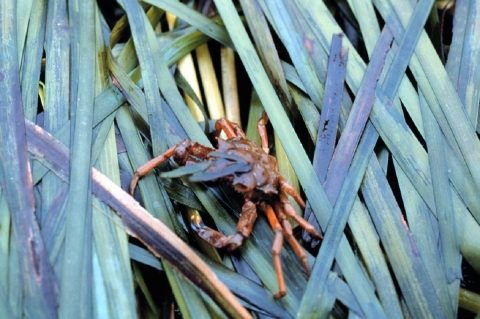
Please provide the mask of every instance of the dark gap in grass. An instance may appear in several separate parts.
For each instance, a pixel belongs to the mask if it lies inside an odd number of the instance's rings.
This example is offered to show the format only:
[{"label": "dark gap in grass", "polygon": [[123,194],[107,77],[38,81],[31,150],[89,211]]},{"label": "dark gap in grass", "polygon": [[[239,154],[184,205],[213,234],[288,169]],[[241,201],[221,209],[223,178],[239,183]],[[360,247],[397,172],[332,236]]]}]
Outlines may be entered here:
[{"label": "dark gap in grass", "polygon": [[402,109],[404,114],[405,120],[410,129],[414,135],[418,140],[424,149],[427,149],[427,146],[425,141],[417,127],[410,116],[410,115],[403,105],[402,104]]},{"label": "dark gap in grass", "polygon": [[353,46],[364,61],[369,61],[368,56],[365,45],[363,37],[357,20],[346,0],[339,1],[332,1],[332,3],[336,8],[334,17],[337,22]]},{"label": "dark gap in grass", "polygon": [[[175,318],[182,318],[179,311],[173,296],[169,282],[164,272],[138,262],[132,261],[132,262],[142,275],[146,286],[155,305],[158,306],[160,313],[160,318],[170,318],[172,304],[174,304],[174,308]],[[151,308],[146,298],[139,286],[137,286],[135,291],[137,304],[137,310],[141,312],[143,311],[143,316],[147,318],[147,311]]]},{"label": "dark gap in grass", "polygon": [[395,165],[394,167],[393,159],[390,154],[389,158],[387,172],[386,177],[388,181],[396,201],[405,219],[406,220],[404,203],[403,203],[400,189],[397,177],[395,170]]},{"label": "dark gap in grass", "polygon": [[111,30],[124,13],[123,9],[120,6],[116,0],[104,0],[102,1],[98,1],[97,3],[101,12]]}]

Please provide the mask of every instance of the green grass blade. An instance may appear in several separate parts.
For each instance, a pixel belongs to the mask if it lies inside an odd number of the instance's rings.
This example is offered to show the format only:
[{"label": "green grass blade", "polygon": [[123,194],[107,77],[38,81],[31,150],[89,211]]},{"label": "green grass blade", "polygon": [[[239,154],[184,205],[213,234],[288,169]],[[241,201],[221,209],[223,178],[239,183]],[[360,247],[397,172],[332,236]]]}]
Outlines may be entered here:
[{"label": "green grass blade", "polygon": [[[268,19],[275,29],[289,53],[295,67],[309,96],[316,106],[320,109],[323,101],[323,86],[316,71],[324,69],[322,68],[315,69],[315,61],[310,55],[308,50],[318,53],[315,41],[310,41],[306,36],[302,37],[302,34],[292,31],[297,29],[293,20],[299,18],[292,15],[287,3],[279,1],[272,2],[260,0],[259,3],[262,7]],[[236,46],[238,51],[240,52],[239,47]],[[309,41],[307,44],[302,41]]]}]

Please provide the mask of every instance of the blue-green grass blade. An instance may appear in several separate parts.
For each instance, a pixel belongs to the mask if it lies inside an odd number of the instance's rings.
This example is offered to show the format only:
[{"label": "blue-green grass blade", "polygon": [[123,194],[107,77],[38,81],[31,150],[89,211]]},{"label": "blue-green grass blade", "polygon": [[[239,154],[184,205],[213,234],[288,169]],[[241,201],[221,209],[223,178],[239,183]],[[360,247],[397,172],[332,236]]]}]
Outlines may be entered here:
[{"label": "blue-green grass blade", "polygon": [[164,0],[147,0],[145,2],[163,9],[171,13],[175,16],[187,22],[210,37],[227,46],[233,48],[233,45],[225,27],[219,25],[212,20],[206,17],[197,11],[190,8],[184,4],[178,1]]},{"label": "blue-green grass blade", "polygon": [[438,223],[431,211],[415,189],[403,170],[398,170],[397,174],[404,207],[405,207],[406,216],[409,223],[409,228],[426,268],[444,309],[446,313],[454,314],[456,307],[452,307],[458,298],[451,298],[448,293],[445,269],[442,264],[440,253],[437,248],[438,242]]},{"label": "blue-green grass blade", "polygon": [[[72,72],[73,88],[79,90],[73,95],[78,97],[75,105],[71,105],[74,121],[71,133],[72,138],[71,151],[71,165],[69,196],[67,207],[65,230],[65,238],[61,286],[59,316],[66,317],[91,318],[93,309],[91,271],[92,250],[90,234],[92,230],[91,217],[91,202],[90,179],[92,132],[95,74],[95,58],[96,54],[95,45],[95,23],[91,23],[94,16],[95,5],[93,1],[88,1],[81,4],[70,3],[70,18],[77,19],[82,22],[83,27],[72,34],[71,38],[73,47],[72,65],[78,65],[78,73]],[[76,50],[82,54],[75,55]]]},{"label": "blue-green grass blade", "polygon": [[376,157],[372,156],[363,185],[365,201],[369,210],[393,269],[396,275],[408,308],[412,316],[424,318],[445,318],[446,316],[441,306],[438,298],[436,294],[432,294],[433,287],[414,242],[404,222],[400,211],[382,170],[379,165]]},{"label": "blue-green grass blade", "polygon": [[153,57],[157,55],[159,48],[152,29],[138,1],[128,0],[123,1],[124,6],[132,33],[132,37],[134,41],[136,54],[137,54],[142,74],[142,78],[144,86],[145,102],[147,107],[150,126],[150,132],[153,151],[154,156],[159,155],[168,148],[166,142],[164,124],[164,117],[161,105],[160,94],[158,90],[158,83],[159,71],[155,64]]},{"label": "blue-green grass blade", "polygon": [[16,7],[17,7],[16,11],[17,31],[16,38],[17,36],[17,45],[18,51],[17,49],[18,59],[19,64],[21,67],[21,62],[24,55],[24,49],[26,36],[30,21],[33,6],[35,1],[29,0],[19,0],[15,2]]},{"label": "blue-green grass blade", "polygon": [[[274,28],[281,39],[283,44],[289,53],[293,63],[298,72],[307,93],[315,105],[320,109],[322,105],[324,88],[317,72],[325,72],[323,67],[314,68],[316,61],[321,61],[321,58],[313,59],[308,50],[312,50],[312,53],[319,53],[315,41],[310,41],[309,35],[301,34],[309,29],[303,30],[296,26],[297,21],[293,21],[297,18],[288,7],[290,5],[281,1],[272,2],[261,0],[259,2],[266,16]],[[238,45],[236,50],[240,51]],[[298,32],[292,32],[293,29]]]},{"label": "blue-green grass blade", "polygon": [[453,215],[452,192],[450,185],[448,174],[449,168],[445,159],[445,142],[441,133],[440,128],[433,115],[428,108],[427,103],[421,94],[420,99],[424,124],[425,136],[428,149],[428,155],[431,173],[435,205],[439,227],[440,243],[440,248],[443,255],[447,280],[450,283],[456,279],[461,279],[460,255],[458,248],[458,240],[455,227],[455,220]]},{"label": "blue-green grass blade", "polygon": [[265,16],[257,0],[245,0],[240,1],[246,20],[263,64],[272,83],[275,83],[278,94],[283,105],[289,109],[291,106],[291,98],[276,47]]},{"label": "blue-green grass blade", "polygon": [[[20,280],[12,281],[11,289],[17,290],[12,294],[12,298],[20,297],[19,292],[23,292],[23,304],[12,303],[22,307],[21,312],[14,308],[14,314],[24,314],[28,316],[40,316],[46,318],[56,318],[56,308],[58,304],[55,291],[56,280],[49,260],[35,215],[35,201],[27,148],[24,122],[24,117],[21,93],[17,45],[17,33],[16,4],[8,1],[0,3],[0,72],[1,76],[0,87],[0,111],[3,115],[1,119],[0,130],[0,160],[3,191],[12,220],[12,228],[15,235],[15,245],[10,248],[15,249],[18,257],[16,265],[21,275]],[[15,264],[10,264],[10,271],[12,268]],[[8,273],[14,275],[14,270]]]},{"label": "blue-green grass blade", "polygon": [[40,44],[44,43],[46,19],[46,2],[41,0],[39,1],[33,1],[33,6],[31,12],[30,20],[28,25],[28,29],[25,46],[25,50],[22,63],[21,77],[22,85],[22,97],[24,108],[25,118],[34,121],[37,114],[38,104],[38,91],[41,67],[41,60],[44,46]]},{"label": "blue-green grass blade", "polygon": [[[94,211],[92,215],[94,258],[98,262],[94,268],[95,294],[96,303],[99,309],[107,310],[111,317],[122,317],[134,318],[136,314],[136,309],[132,273],[128,251],[128,238],[124,229],[121,225],[121,219],[105,204],[101,202],[98,198],[94,197],[92,201]],[[94,141],[92,149],[92,161],[97,169],[117,184],[120,184],[119,167],[115,134],[113,124],[114,115],[113,114],[94,130]],[[97,79],[94,92],[99,93],[106,86],[108,77],[107,71],[106,50],[100,27],[100,20],[96,18],[96,42],[97,58],[96,69]],[[96,9],[97,17],[100,11]],[[97,286],[104,289],[96,289]]]},{"label": "blue-green grass blade", "polygon": [[[353,206],[368,163],[369,157],[372,154],[375,143],[371,143],[368,139],[376,139],[375,134],[365,134],[365,139],[361,140],[346,177],[338,196],[329,221],[326,230],[317,258],[317,262],[314,266],[301,303],[297,315],[299,318],[314,313],[320,314],[325,310],[318,308],[325,304],[322,300],[328,292],[325,290],[328,276],[348,219]],[[373,127],[369,126],[373,131]]]},{"label": "blue-green grass blade", "polygon": [[[422,78],[415,75],[420,89],[423,91],[428,87],[433,91],[435,98],[441,102],[437,104],[426,96],[430,108],[438,107],[437,111],[433,109],[432,110],[443,132],[450,130],[454,138],[450,140],[448,135],[446,136],[448,141],[451,146],[458,146],[459,152],[455,155],[464,160],[477,187],[480,188],[480,169],[477,164],[480,157],[480,142],[463,106],[462,103],[428,37],[425,33],[422,33],[419,44],[416,48],[415,53],[419,63],[415,72],[423,73]],[[395,26],[392,25],[391,31],[397,39],[403,32],[411,16],[413,8],[410,3],[400,6],[398,2],[389,2],[389,5],[378,6],[382,1],[375,1],[377,8],[383,16],[388,15],[392,18],[397,20]],[[415,69],[414,65],[411,69]]]},{"label": "blue-green grass blade", "polygon": [[455,10],[452,41],[448,55],[448,59],[445,68],[465,108],[469,118],[475,128],[478,126],[479,91],[475,89],[476,84],[480,82],[480,68],[471,66],[476,64],[480,57],[480,35],[477,27],[480,22],[480,3],[476,1],[462,1],[457,3]]},{"label": "blue-green grass blade", "polygon": [[[46,130],[52,133],[56,133],[67,122],[69,117],[70,95],[70,44],[66,1],[47,2],[46,32],[45,30],[45,97],[44,126]],[[42,198],[41,208],[37,211],[37,216],[42,226],[46,220],[51,218],[50,207],[54,200],[61,186],[61,182],[51,173],[47,173],[42,182],[41,196]],[[49,241],[50,234],[45,234],[46,240]],[[58,224],[58,218],[54,221]],[[31,80],[38,81],[38,78]],[[36,108],[36,105],[31,107]]]}]

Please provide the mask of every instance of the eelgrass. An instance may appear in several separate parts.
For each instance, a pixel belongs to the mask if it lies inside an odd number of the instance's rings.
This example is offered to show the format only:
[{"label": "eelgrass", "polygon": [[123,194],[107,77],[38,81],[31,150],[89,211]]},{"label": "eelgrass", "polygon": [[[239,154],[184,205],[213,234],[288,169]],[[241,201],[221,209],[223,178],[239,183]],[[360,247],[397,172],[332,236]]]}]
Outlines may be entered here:
[{"label": "eelgrass", "polygon": [[[250,312],[280,318],[333,316],[443,318],[456,318],[459,306],[471,312],[480,312],[477,292],[460,289],[462,256],[476,272],[480,272],[480,174],[478,168],[480,145],[477,134],[479,97],[478,28],[472,28],[480,17],[480,5],[474,0],[457,2],[452,42],[445,67],[439,54],[444,48],[434,47],[423,27],[426,23],[438,23],[432,1],[342,1],[341,8],[365,43],[369,65],[344,35],[339,50],[347,52],[345,84],[331,90],[335,58],[330,59],[332,39],[342,31],[325,4],[319,1],[287,1],[241,0],[238,7],[230,0],[214,0],[218,14],[211,17],[201,14],[212,9],[174,0],[119,1],[125,13],[110,30],[95,2],[0,1],[0,122],[1,165],[0,220],[0,317],[44,317],[121,318],[170,316],[177,307],[184,318],[248,317]],[[288,294],[281,300],[272,299],[278,288],[271,256],[272,230],[261,214],[249,239],[237,254],[226,254],[198,241],[189,226],[189,216],[202,216],[206,222],[228,235],[234,232],[241,202],[217,184],[194,184],[185,179],[160,178],[156,172],[142,178],[138,188],[145,211],[114,184],[128,183],[133,170],[185,137],[209,146],[212,120],[224,115],[241,123],[250,139],[258,142],[255,123],[265,109],[274,132],[270,140],[282,171],[294,185],[297,180],[325,237],[318,253],[308,256],[313,276],[307,279],[288,243],[282,251],[282,263]],[[237,79],[221,78],[221,58],[228,62],[227,74],[235,74],[239,66],[245,70],[252,87]],[[310,160],[315,152],[322,155],[320,181]],[[180,59],[190,54],[192,64],[176,68]],[[166,11],[177,20],[166,29]],[[175,167],[163,163],[160,171],[169,171]],[[155,274],[148,272],[137,263],[149,265]],[[236,106],[235,95],[248,102]],[[336,149],[323,153],[324,143]],[[222,104],[235,106],[234,111],[224,110]],[[336,109],[324,106],[335,99]],[[155,288],[159,275],[163,286]]]}]

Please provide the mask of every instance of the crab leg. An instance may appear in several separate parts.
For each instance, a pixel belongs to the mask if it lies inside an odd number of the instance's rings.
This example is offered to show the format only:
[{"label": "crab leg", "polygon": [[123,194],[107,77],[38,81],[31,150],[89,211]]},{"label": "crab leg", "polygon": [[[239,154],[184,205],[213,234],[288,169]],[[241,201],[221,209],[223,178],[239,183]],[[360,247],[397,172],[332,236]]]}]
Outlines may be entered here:
[{"label": "crab leg", "polygon": [[284,212],[282,204],[277,202],[275,205],[275,212],[282,226],[283,232],[284,235],[292,247],[295,253],[298,257],[300,259],[301,263],[305,270],[308,277],[310,274],[309,266],[307,256],[300,244],[293,235],[292,227]]},{"label": "crab leg", "polygon": [[217,120],[215,124],[215,137],[219,136],[221,131],[223,130],[229,139],[230,138],[240,136],[246,139],[246,136],[242,129],[241,129],[239,125],[224,118],[220,118],[222,119]]},{"label": "crab leg", "polygon": [[236,232],[228,237],[213,229],[204,225],[200,218],[196,217],[192,217],[192,229],[197,232],[198,236],[215,247],[220,248],[224,248],[229,251],[233,251],[242,245],[249,236],[252,230],[255,221],[257,217],[256,205],[250,201],[246,201],[242,208],[242,212],[237,225]]},{"label": "crab leg", "polygon": [[262,209],[265,213],[269,222],[271,227],[275,234],[274,240],[272,246],[272,254],[278,285],[279,292],[276,294],[274,294],[274,298],[279,299],[286,295],[286,289],[281,262],[280,256],[283,245],[283,235],[282,228],[272,207],[264,203],[262,205]]},{"label": "crab leg", "polygon": [[280,201],[283,205],[283,210],[287,216],[291,218],[298,224],[306,231],[314,236],[318,238],[323,238],[323,236],[317,232],[313,226],[310,223],[300,216],[296,214],[295,209],[293,208],[284,192],[282,191],[279,196],[280,200]]},{"label": "crab leg", "polygon": [[265,111],[264,113],[263,111],[262,116],[258,122],[257,127],[258,132],[260,137],[261,143],[262,148],[266,154],[269,154],[268,137],[266,129],[266,125],[268,122],[268,117]]},{"label": "crab leg", "polygon": [[133,195],[134,191],[139,179],[147,174],[151,171],[156,167],[166,161],[175,154],[175,152],[179,144],[177,144],[170,148],[160,155],[154,158],[141,166],[136,170],[131,182],[129,190],[131,195]]},{"label": "crab leg", "polygon": [[301,197],[298,193],[288,182],[284,177],[281,177],[279,183],[280,181],[280,186],[282,190],[293,198],[302,209],[302,210],[305,209],[305,203]]}]

